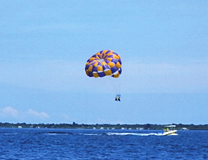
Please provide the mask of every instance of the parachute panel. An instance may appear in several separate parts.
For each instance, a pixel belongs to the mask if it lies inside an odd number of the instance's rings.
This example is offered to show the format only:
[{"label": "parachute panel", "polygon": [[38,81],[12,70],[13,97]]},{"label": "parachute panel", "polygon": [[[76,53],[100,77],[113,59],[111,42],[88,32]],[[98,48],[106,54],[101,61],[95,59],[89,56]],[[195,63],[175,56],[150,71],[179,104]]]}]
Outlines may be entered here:
[{"label": "parachute panel", "polygon": [[120,76],[121,72],[121,65],[122,65],[120,56],[116,53],[114,51],[108,50],[103,50],[99,52],[98,52],[88,59],[88,60],[85,66],[85,71],[87,76],[96,78],[98,77],[111,76],[115,78],[117,78]]}]

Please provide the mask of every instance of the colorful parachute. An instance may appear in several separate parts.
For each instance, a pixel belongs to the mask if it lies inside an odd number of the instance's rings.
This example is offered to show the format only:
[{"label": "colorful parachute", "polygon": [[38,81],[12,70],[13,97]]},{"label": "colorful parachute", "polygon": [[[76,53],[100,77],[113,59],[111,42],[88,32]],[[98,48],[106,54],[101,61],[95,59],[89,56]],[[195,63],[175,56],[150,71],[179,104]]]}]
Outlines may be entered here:
[{"label": "colorful parachute", "polygon": [[121,67],[122,63],[119,55],[116,53],[110,50],[102,50],[94,55],[89,59],[88,60],[85,67],[86,74],[90,77],[94,77],[96,78],[98,77],[111,76],[115,78],[118,78],[122,71]]}]

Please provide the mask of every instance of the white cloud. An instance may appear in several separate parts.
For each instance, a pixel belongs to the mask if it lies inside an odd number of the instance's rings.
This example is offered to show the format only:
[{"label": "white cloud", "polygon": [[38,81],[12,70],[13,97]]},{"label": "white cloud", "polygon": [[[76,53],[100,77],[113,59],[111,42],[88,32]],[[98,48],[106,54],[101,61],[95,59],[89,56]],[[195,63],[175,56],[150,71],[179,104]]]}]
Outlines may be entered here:
[{"label": "white cloud", "polygon": [[0,116],[3,117],[9,117],[18,118],[19,114],[19,112],[15,109],[14,109],[11,107],[6,107],[2,109],[0,109]]},{"label": "white cloud", "polygon": [[19,111],[11,107],[6,107],[1,109],[0,110],[0,117],[7,120],[13,120],[22,121],[35,120],[39,121],[37,120],[44,120],[50,118],[48,114],[44,112],[38,112],[31,109],[28,109],[28,111]]},{"label": "white cloud", "polygon": [[43,112],[38,112],[31,109],[30,109],[25,113],[27,114],[34,117],[41,118],[39,119],[49,118],[49,115],[47,113]]}]

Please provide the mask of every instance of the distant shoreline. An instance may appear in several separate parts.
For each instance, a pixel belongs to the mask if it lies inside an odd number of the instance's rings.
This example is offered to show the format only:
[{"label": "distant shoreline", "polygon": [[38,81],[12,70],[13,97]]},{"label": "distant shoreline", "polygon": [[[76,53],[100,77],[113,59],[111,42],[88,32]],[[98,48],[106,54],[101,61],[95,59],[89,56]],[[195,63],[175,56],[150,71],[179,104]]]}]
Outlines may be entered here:
[{"label": "distant shoreline", "polygon": [[[165,126],[170,124],[163,125],[161,124],[148,124],[150,123],[144,124],[79,124],[74,122],[71,124],[66,123],[54,124],[55,123],[47,124],[41,123],[37,124],[25,123],[13,123],[3,122],[5,123],[0,122],[0,128],[46,128],[72,129],[115,129],[134,130],[162,130],[164,127]],[[208,124],[203,124],[198,125],[190,124],[174,124],[173,122],[173,125],[176,125],[176,129],[179,130],[208,130]]]}]

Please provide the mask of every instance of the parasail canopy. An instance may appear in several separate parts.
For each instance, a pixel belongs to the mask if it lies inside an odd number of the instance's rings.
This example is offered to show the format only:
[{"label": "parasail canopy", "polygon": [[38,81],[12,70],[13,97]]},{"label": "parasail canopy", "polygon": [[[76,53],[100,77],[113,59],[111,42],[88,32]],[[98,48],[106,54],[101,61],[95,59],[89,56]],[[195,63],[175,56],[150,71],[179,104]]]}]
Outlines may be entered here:
[{"label": "parasail canopy", "polygon": [[121,65],[122,65],[121,59],[119,55],[113,51],[109,50],[103,50],[99,52],[98,52],[95,54],[89,59],[88,60],[85,67],[85,71],[87,75],[87,76],[92,77],[96,77],[94,78],[100,77],[111,76],[115,78],[118,78],[120,75],[122,71]]}]

